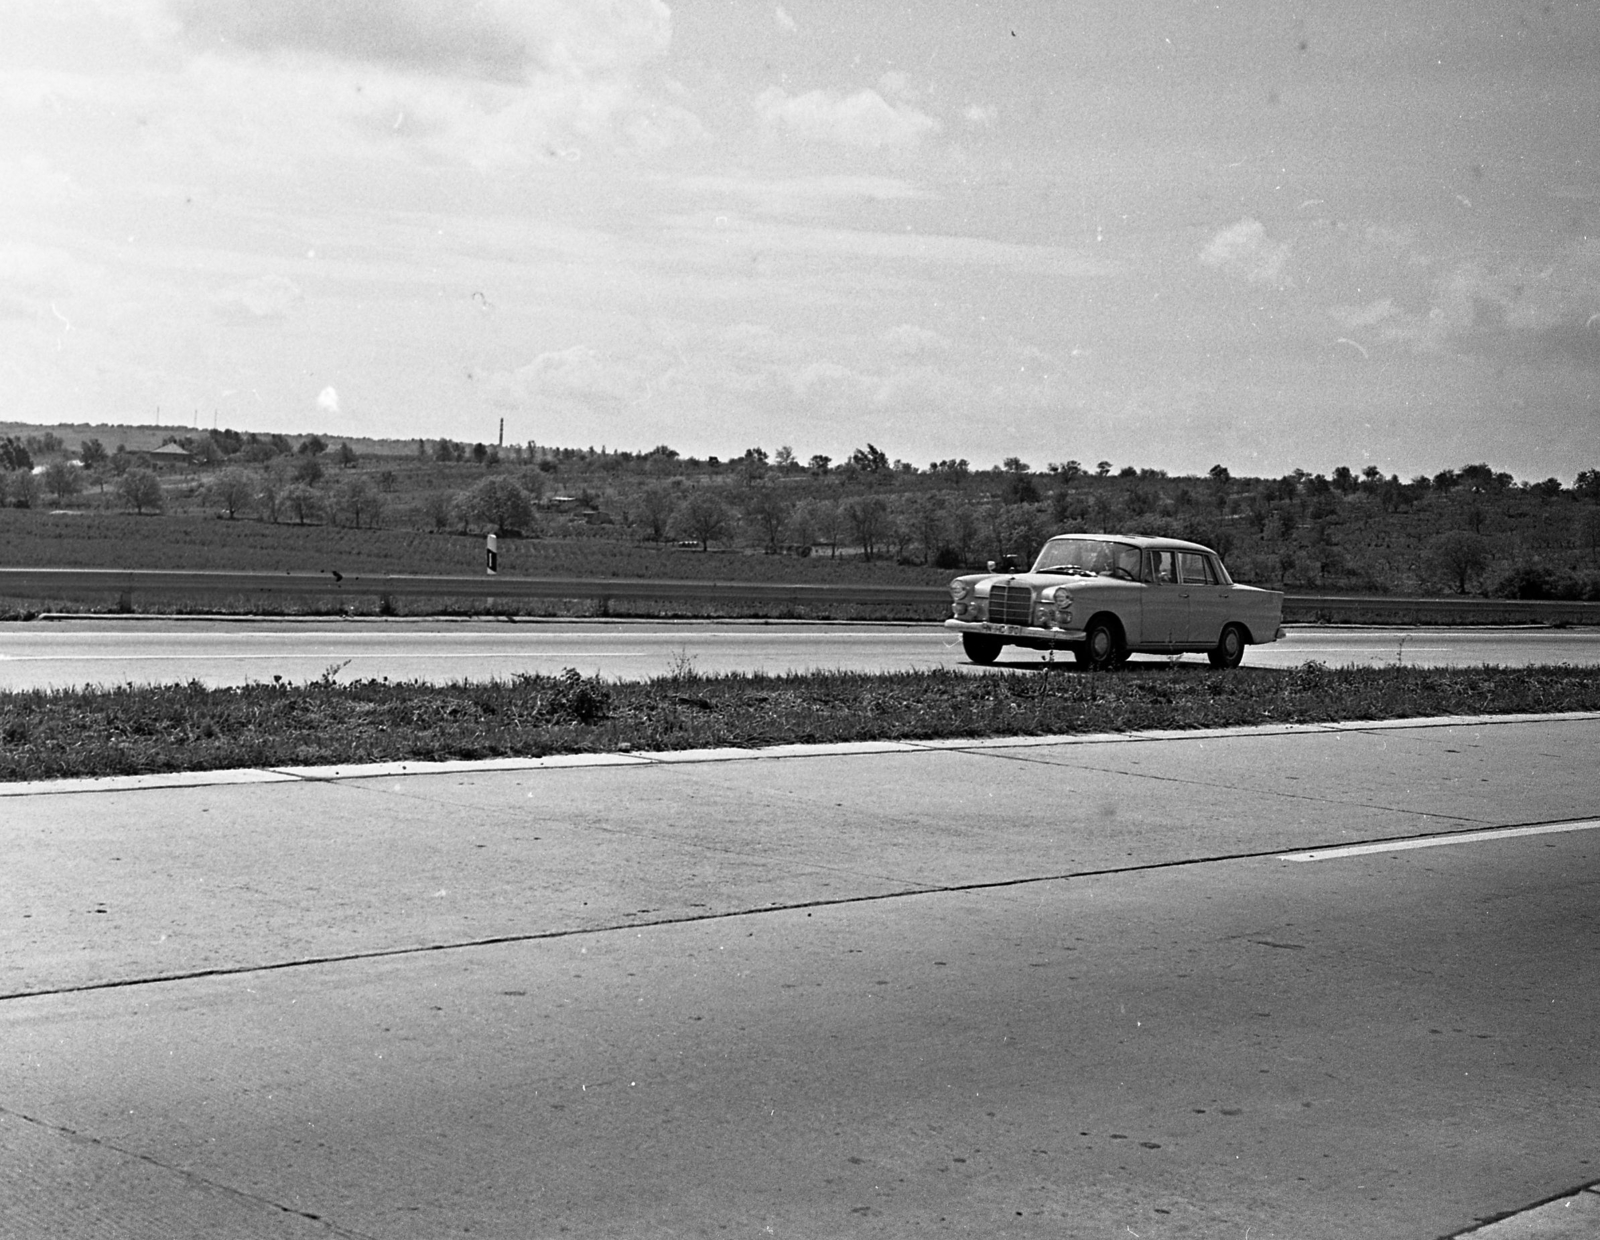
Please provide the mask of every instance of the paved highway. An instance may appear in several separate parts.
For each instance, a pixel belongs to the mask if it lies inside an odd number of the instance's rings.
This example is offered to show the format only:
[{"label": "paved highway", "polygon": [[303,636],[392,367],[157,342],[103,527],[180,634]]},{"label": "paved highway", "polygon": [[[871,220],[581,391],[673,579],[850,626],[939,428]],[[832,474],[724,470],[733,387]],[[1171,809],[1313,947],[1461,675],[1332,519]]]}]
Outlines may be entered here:
[{"label": "paved highway", "polygon": [[718,1237],[949,1236],[1432,1240],[1600,1179],[1600,1065],[1592,1046],[1600,1011],[1600,836],[1593,769],[1600,718],[1538,722],[1207,733],[1179,739],[897,746],[785,758],[643,758],[347,779],[262,772],[139,791],[8,790],[0,822],[0,1235],[57,1237]]},{"label": "paved highway", "polygon": [[[973,669],[950,634],[935,624],[871,625],[608,621],[582,622],[526,621],[196,621],[92,619],[0,624],[0,690],[197,680],[216,686],[282,678],[299,683],[334,669],[340,678],[443,681],[511,676],[519,672],[553,672],[569,666],[615,679],[644,679],[666,673],[687,659],[701,673],[834,669],[882,671],[941,667]],[[1245,660],[1250,666],[1289,667],[1314,659],[1329,663],[1459,665],[1600,662],[1600,629],[1385,629],[1294,626],[1282,642],[1248,649]],[[1008,650],[1000,667],[1038,667],[1042,655]]]}]

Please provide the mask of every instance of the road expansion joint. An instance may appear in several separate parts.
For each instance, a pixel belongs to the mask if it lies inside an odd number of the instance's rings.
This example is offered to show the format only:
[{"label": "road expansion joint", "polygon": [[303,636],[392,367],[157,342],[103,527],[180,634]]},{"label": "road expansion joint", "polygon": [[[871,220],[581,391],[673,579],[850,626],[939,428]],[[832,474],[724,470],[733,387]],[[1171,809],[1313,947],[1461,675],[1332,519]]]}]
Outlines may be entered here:
[{"label": "road expansion joint", "polygon": [[[976,893],[1093,878],[1103,878],[1253,860],[1291,861],[1294,857],[1281,847],[1223,853],[1038,875],[1028,875],[960,883],[911,885],[888,891],[785,902],[700,913],[625,920],[609,924],[487,936],[479,938],[295,958],[259,964],[247,964],[2,993],[0,1002],[14,1001],[315,967],[555,940],[655,928],[708,923],[752,917],[893,901],[916,897]],[[1365,847],[1394,846],[1409,840],[1429,840],[1429,835],[1411,835],[1300,849],[1306,855]],[[1511,830],[1559,826],[1548,821],[1535,824],[1504,825],[1451,834],[1450,843],[1465,843],[1480,835],[1492,838]]]},{"label": "road expansion joint", "polygon": [[111,1153],[149,1166],[194,1186],[244,1202],[315,1224],[330,1235],[355,1240],[380,1240],[378,1236],[341,1226],[320,1215],[295,1208],[209,1178],[187,1169],[167,1163],[153,1156],[45,1119],[0,1105],[0,1116],[20,1122],[73,1144]]}]

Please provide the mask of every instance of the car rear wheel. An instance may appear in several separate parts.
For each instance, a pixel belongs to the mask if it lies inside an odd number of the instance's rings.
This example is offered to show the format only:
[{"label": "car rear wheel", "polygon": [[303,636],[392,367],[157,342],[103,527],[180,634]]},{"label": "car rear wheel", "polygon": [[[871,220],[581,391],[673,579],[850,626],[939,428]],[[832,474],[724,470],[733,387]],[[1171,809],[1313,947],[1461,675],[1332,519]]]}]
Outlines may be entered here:
[{"label": "car rear wheel", "polygon": [[1074,650],[1075,658],[1079,665],[1094,670],[1109,670],[1118,665],[1121,643],[1115,627],[1107,620],[1094,620],[1087,629],[1085,642]]},{"label": "car rear wheel", "polygon": [[972,662],[984,665],[992,664],[1000,654],[1004,644],[999,638],[989,635],[977,633],[963,633],[962,642],[965,653]]},{"label": "car rear wheel", "polygon": [[1246,642],[1243,630],[1237,624],[1229,624],[1223,629],[1216,647],[1206,653],[1212,667],[1221,668],[1236,668],[1242,659]]}]

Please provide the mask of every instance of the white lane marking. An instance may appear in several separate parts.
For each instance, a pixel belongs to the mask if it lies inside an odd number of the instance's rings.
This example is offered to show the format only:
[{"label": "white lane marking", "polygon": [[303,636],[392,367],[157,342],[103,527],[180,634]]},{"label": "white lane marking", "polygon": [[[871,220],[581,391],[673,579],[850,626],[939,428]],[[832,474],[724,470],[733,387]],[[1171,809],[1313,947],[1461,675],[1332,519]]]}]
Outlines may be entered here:
[{"label": "white lane marking", "polygon": [[1559,823],[1495,829],[1337,847],[1280,855],[1277,860],[1304,862],[1325,860],[1393,851],[1398,851],[1537,835],[1600,829],[1600,818]]}]

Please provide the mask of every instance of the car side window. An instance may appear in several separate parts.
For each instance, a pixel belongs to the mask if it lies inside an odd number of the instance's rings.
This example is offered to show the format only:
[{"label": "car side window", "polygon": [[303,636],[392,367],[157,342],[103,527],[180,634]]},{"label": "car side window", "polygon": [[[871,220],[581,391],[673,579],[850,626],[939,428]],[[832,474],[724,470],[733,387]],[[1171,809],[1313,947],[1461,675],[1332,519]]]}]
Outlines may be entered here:
[{"label": "car side window", "polygon": [[1175,552],[1156,550],[1147,552],[1146,580],[1159,584],[1174,584],[1176,580]]},{"label": "car side window", "polygon": [[1210,584],[1211,580],[1208,575],[1207,570],[1206,557],[1197,553],[1181,553],[1180,558],[1182,580],[1183,584]]}]

